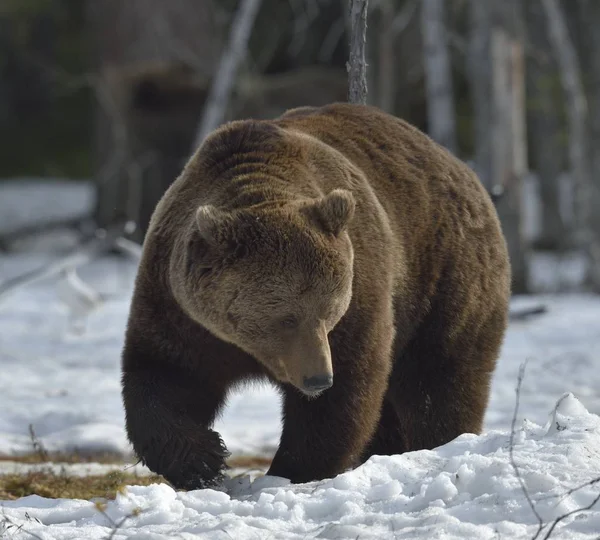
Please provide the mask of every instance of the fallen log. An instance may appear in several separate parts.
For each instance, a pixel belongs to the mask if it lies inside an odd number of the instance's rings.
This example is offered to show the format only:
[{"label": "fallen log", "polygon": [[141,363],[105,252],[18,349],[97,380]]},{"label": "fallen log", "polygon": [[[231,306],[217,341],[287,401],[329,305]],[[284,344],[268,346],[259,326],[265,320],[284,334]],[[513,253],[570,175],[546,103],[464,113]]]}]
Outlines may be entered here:
[{"label": "fallen log", "polygon": [[77,247],[63,257],[41,268],[35,269],[0,283],[0,302],[10,294],[22,288],[61,274],[67,274],[72,270],[89,263],[105,253],[115,248],[130,255],[138,256],[141,248],[135,249],[136,244],[124,238],[123,235],[131,231],[132,224],[128,222],[121,222],[104,229],[97,229],[93,237],[83,242]]},{"label": "fallen log", "polygon": [[523,321],[535,316],[544,314],[548,312],[548,308],[544,305],[536,306],[518,309],[512,310],[509,313],[509,321]]}]

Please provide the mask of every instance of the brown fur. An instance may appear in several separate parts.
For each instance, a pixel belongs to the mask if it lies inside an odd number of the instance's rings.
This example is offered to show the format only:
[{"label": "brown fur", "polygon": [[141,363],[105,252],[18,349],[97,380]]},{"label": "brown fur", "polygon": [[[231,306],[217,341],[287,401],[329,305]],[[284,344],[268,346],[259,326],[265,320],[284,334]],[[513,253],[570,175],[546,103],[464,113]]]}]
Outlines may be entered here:
[{"label": "brown fur", "polygon": [[[129,437],[142,461],[179,487],[201,487],[219,481],[226,451],[219,435],[210,429],[230,387],[241,381],[266,377],[281,388],[284,399],[282,440],[268,473],[300,482],[333,476],[375,454],[389,454],[438,446],[465,432],[479,433],[488,399],[489,384],[506,327],[510,276],[506,245],[490,198],[470,169],[409,124],[367,106],[336,104],[324,107],[294,109],[275,121],[240,121],[223,126],[207,139],[156,208],[147,237],[132,304],[123,358],[123,391]],[[309,378],[333,373],[333,387],[313,394],[302,387]]]}]

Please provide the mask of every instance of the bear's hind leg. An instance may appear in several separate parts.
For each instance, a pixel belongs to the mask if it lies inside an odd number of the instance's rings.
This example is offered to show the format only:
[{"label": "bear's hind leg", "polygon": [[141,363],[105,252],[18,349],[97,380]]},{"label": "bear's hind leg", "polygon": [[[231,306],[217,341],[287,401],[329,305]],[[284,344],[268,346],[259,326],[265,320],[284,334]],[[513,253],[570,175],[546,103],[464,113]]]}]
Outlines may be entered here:
[{"label": "bear's hind leg", "polygon": [[363,456],[364,461],[372,455],[389,455],[422,449],[431,449],[444,444],[464,433],[480,433],[488,401],[490,384],[504,329],[506,311],[502,308],[484,320],[467,326],[463,334],[456,337],[450,346],[441,339],[445,337],[435,332],[439,325],[426,325],[419,333],[398,355],[390,378],[380,422],[376,432]]}]

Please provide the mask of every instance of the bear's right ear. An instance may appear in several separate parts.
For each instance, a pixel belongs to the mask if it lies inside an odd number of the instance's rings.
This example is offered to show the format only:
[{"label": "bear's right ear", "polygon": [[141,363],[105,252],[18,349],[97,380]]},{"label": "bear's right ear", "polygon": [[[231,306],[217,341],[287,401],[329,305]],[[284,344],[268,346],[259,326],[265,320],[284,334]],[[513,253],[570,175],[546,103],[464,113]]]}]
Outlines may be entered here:
[{"label": "bear's right ear", "polygon": [[218,209],[211,205],[203,205],[198,208],[195,214],[195,227],[190,244],[190,252],[188,260],[188,271],[193,267],[207,269],[211,268],[220,260],[224,248],[225,230],[229,226],[230,218],[228,213]]},{"label": "bear's right ear", "polygon": [[356,205],[354,197],[350,191],[343,189],[334,189],[330,193],[308,205],[305,210],[318,224],[322,230],[337,236],[345,229],[352,219],[354,214]]}]

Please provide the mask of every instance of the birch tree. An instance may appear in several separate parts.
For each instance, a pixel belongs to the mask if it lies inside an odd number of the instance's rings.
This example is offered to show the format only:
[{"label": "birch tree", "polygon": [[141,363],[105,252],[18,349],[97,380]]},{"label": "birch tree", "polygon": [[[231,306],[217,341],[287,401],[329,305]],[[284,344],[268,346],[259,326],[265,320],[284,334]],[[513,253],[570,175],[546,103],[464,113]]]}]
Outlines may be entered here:
[{"label": "birch tree", "polygon": [[228,43],[222,55],[220,64],[210,91],[200,123],[195,137],[193,151],[201,144],[205,137],[223,121],[239,65],[242,59],[246,56],[248,49],[248,43],[253,25],[260,7],[262,0],[242,0],[233,20]]},{"label": "birch tree", "polygon": [[594,186],[592,181],[586,121],[588,113],[588,104],[581,78],[578,57],[567,28],[564,14],[557,0],[541,0],[547,20],[549,37],[559,68],[561,81],[566,99],[568,132],[569,132],[568,153],[575,194],[575,222],[577,233],[577,243],[584,249],[588,262],[586,282],[595,291],[600,292],[600,249],[598,237],[592,227],[592,205],[595,198]]},{"label": "birch tree", "polygon": [[561,250],[567,246],[567,228],[560,207],[559,180],[564,164],[564,153],[561,138],[562,125],[555,97],[555,80],[558,75],[548,39],[540,3],[529,3],[527,14],[527,31],[531,52],[527,60],[528,127],[530,134],[531,154],[538,177],[541,208],[541,235],[535,244],[543,249]]},{"label": "birch tree", "polygon": [[448,46],[445,16],[445,0],[423,0],[421,6],[421,26],[424,44],[424,61],[427,107],[428,130],[432,138],[444,146],[452,152],[457,153],[456,126],[452,82],[450,58]]},{"label": "birch tree", "polygon": [[493,192],[501,187],[504,193],[496,205],[509,249],[513,278],[512,287],[514,293],[523,293],[528,291],[528,252],[522,229],[522,181],[527,169],[527,150],[525,124],[523,36],[522,6],[520,0],[507,0],[501,3],[490,0],[472,0],[470,22],[470,75],[475,104],[476,146],[476,169],[488,189]]}]

